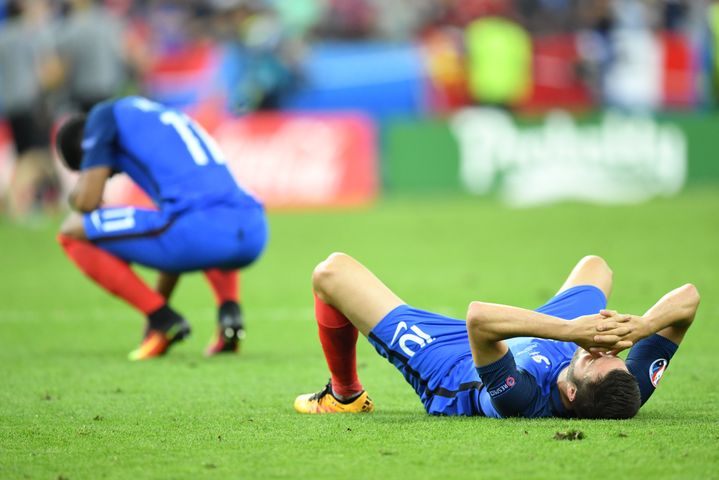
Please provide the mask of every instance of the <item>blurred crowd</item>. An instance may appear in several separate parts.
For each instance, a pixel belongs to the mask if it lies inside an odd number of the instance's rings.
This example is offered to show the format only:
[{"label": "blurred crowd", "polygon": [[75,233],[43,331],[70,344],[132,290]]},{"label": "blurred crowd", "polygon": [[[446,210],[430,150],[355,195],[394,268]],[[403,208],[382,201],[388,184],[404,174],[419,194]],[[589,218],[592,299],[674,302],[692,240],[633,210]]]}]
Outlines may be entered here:
[{"label": "blurred crowd", "polygon": [[[155,98],[171,84],[175,96],[162,99],[181,106],[221,104],[226,111],[238,112],[283,108],[283,100],[303,82],[303,62],[312,46],[324,42],[381,42],[417,44],[424,54],[432,104],[427,113],[441,114],[469,104],[490,104],[505,108],[592,107],[605,105],[628,109],[699,108],[713,103],[718,88],[719,2],[714,0],[192,0],[0,0],[0,118],[4,118],[13,138],[18,161],[9,190],[8,209],[20,216],[38,205],[52,204],[57,194],[47,148],[53,122],[69,111],[87,111],[99,101],[122,94],[139,93]],[[661,67],[666,71],[663,82],[646,83]]]}]

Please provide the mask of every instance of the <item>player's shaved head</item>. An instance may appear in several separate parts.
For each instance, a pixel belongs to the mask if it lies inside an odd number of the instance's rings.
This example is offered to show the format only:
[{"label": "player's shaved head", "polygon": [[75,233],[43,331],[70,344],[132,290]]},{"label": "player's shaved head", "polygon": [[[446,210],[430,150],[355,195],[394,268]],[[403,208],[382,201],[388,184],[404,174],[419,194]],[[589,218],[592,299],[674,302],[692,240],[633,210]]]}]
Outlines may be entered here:
[{"label": "player's shaved head", "polygon": [[72,116],[62,124],[57,133],[55,143],[58,154],[65,165],[72,171],[79,171],[83,156],[82,141],[86,119],[85,114],[78,114]]}]

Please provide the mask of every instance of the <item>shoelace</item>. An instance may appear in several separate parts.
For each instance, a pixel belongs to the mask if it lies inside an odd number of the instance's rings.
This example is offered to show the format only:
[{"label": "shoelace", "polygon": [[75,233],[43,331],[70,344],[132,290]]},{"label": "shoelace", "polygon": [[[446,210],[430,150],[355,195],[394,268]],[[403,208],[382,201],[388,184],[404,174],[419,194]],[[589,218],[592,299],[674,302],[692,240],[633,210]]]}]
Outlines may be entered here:
[{"label": "shoelace", "polygon": [[314,394],[310,397],[310,400],[317,400],[321,399],[324,395],[330,394],[331,396],[331,379],[330,379],[324,388],[320,391]]}]

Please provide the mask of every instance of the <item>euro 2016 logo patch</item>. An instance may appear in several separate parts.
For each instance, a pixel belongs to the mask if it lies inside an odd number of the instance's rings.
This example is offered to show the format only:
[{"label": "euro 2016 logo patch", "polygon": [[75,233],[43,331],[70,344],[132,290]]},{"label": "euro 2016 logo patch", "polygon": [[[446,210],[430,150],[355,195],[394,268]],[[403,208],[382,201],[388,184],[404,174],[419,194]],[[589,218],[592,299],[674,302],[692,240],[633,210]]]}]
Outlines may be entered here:
[{"label": "euro 2016 logo patch", "polygon": [[661,358],[654,361],[649,368],[649,374],[652,385],[656,388],[664,373],[668,365],[668,360]]}]

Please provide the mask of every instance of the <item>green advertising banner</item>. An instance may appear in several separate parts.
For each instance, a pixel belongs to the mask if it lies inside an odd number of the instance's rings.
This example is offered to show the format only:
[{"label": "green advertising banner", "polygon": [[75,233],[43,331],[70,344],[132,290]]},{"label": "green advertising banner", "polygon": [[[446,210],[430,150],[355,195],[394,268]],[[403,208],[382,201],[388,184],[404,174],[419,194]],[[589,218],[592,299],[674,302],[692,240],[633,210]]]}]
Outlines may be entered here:
[{"label": "green advertising banner", "polygon": [[715,137],[719,134],[719,115],[680,115],[644,116],[607,112],[577,119],[564,112],[554,112],[537,119],[519,119],[502,110],[474,108],[461,111],[445,121],[435,120],[396,121],[388,126],[384,137],[384,185],[388,192],[423,192],[464,191],[479,195],[496,194],[511,204],[530,205],[568,199],[607,203],[631,203],[654,197],[675,195],[689,183],[719,182],[719,159],[714,152]]},{"label": "green advertising banner", "polygon": [[455,192],[461,189],[459,174],[459,146],[446,120],[414,120],[412,121],[393,121],[383,131],[382,166],[382,176],[385,190],[392,192]]}]

